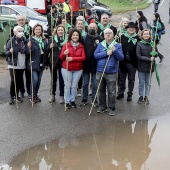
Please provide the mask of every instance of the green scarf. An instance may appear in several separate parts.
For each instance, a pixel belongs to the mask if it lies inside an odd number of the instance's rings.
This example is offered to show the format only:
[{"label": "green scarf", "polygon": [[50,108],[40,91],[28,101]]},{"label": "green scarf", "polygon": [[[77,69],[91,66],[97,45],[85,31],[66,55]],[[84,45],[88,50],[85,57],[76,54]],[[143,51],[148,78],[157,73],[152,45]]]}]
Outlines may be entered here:
[{"label": "green scarf", "polygon": [[104,25],[99,22],[98,25],[98,26],[102,31],[101,30],[100,37],[106,28],[110,28],[111,26],[111,24],[109,22],[106,27],[102,26]]},{"label": "green scarf", "polygon": [[0,27],[3,31],[7,31],[6,30],[3,25],[4,24],[0,23]]},{"label": "green scarf", "polygon": [[133,44],[136,45],[137,41],[136,37],[135,39],[134,37],[138,34],[134,33],[131,37],[126,31],[124,34],[128,39],[129,37],[128,42],[128,44],[131,40]]},{"label": "green scarf", "polygon": [[102,46],[107,50],[105,51],[109,51],[112,45],[114,45],[118,43],[114,40],[110,43],[108,47],[107,46],[106,40],[104,40],[101,42]]},{"label": "green scarf", "polygon": [[[59,50],[61,50],[61,48],[67,41],[65,37],[65,36],[64,34],[62,40],[63,38],[63,42],[59,44],[61,45],[58,46]],[[55,42],[58,43],[59,42],[58,37],[56,34],[54,37]]]},{"label": "green scarf", "polygon": [[128,31],[123,28],[120,28],[120,33],[122,34],[124,34]]},{"label": "green scarf", "polygon": [[66,32],[68,32],[69,28],[73,27],[69,24],[67,22],[66,25]]},{"label": "green scarf", "polygon": [[44,49],[44,43],[42,39],[42,38],[41,36],[39,40],[36,36],[32,37],[39,43],[39,47],[40,49]]},{"label": "green scarf", "polygon": [[81,33],[82,36],[85,36],[86,34],[85,30],[82,30]]},{"label": "green scarf", "polygon": [[26,23],[24,26],[24,35],[29,35],[29,27]]},{"label": "green scarf", "polygon": [[85,19],[84,24],[85,27],[89,25],[88,24],[86,20]]}]

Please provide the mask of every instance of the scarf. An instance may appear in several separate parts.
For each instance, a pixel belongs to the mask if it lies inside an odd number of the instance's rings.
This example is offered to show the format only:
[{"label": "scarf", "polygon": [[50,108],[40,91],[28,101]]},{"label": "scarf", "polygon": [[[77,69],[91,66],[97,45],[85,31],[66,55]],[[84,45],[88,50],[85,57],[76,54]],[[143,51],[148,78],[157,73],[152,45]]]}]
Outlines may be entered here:
[{"label": "scarf", "polygon": [[22,54],[26,53],[25,52],[25,47],[24,38],[23,37],[21,38],[17,38],[15,35],[15,40],[17,41],[15,41],[18,47],[18,52],[20,52]]},{"label": "scarf", "polygon": [[66,29],[65,27],[66,31],[67,33],[69,29],[69,28],[73,27],[69,24],[67,22],[66,24]]},{"label": "scarf", "polygon": [[100,34],[100,37],[106,28],[110,28],[111,26],[111,24],[109,23],[105,26],[107,27],[102,26],[104,25],[99,22],[98,25],[98,27],[102,30]]},{"label": "scarf", "polygon": [[119,30],[121,34],[121,35],[126,33],[127,31],[127,30],[123,28],[119,28],[121,29]]},{"label": "scarf", "polygon": [[42,39],[42,38],[41,36],[39,40],[36,36],[32,37],[39,43],[39,47],[40,49],[44,49],[44,43]]},{"label": "scarf", "polygon": [[131,40],[133,44],[136,45],[137,41],[136,37],[135,39],[134,37],[138,34],[134,33],[131,37],[126,31],[124,34],[128,39],[129,37],[128,42],[128,44]]},{"label": "scarf", "polygon": [[108,47],[107,46],[106,40],[104,40],[101,42],[102,46],[107,50],[105,51],[109,51],[111,48],[111,46],[116,44],[118,43],[114,40],[110,43]]},{"label": "scarf", "polygon": [[29,35],[29,27],[26,23],[24,26],[24,38],[25,36],[25,35]]},{"label": "scarf", "polygon": [[82,30],[81,32],[81,36],[85,36],[86,34],[85,30]]},{"label": "scarf", "polygon": [[75,49],[78,47],[79,43],[79,42],[74,43],[72,40],[70,42],[71,44],[74,48]]},{"label": "scarf", "polygon": [[[59,48],[59,50],[61,50],[61,48],[66,43],[67,40],[66,40],[65,36],[63,35],[62,40],[60,41],[58,40],[58,36],[56,35],[54,37],[55,42],[58,44],[58,48]],[[62,41],[62,42],[61,42]]]}]

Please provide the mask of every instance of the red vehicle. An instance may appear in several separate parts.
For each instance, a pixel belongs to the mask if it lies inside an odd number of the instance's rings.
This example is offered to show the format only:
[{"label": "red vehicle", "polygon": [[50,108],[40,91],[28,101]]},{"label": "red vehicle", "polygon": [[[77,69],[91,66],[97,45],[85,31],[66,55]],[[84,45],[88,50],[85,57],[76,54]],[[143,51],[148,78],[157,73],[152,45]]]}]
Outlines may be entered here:
[{"label": "red vehicle", "polygon": [[[49,5],[53,5],[57,2],[59,3],[63,3],[66,1],[64,0],[17,0],[20,6],[21,5],[26,6],[33,9],[38,12],[44,14],[48,13],[47,12],[47,6]],[[70,0],[70,5],[72,10],[72,14],[75,15],[82,9],[85,9],[86,5],[86,0]]]}]

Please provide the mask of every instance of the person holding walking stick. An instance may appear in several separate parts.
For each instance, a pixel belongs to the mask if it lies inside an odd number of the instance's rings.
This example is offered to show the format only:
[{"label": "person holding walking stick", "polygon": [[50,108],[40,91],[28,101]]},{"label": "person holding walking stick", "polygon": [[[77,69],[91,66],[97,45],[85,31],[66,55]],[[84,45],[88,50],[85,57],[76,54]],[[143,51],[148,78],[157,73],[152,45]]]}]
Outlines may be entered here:
[{"label": "person holding walking stick", "polygon": [[[33,32],[27,45],[30,49],[31,54],[32,58],[32,72],[33,90],[33,98],[31,95],[30,101],[34,103],[41,102],[41,100],[38,96],[38,93],[40,85],[43,72],[44,69],[46,65],[47,59],[46,51],[47,45],[46,41],[43,34],[43,29],[42,25],[38,24],[36,24],[33,28]],[[31,69],[31,65],[30,60],[27,60],[27,64],[29,69]],[[31,94],[32,96],[32,88],[30,84],[30,88]]]},{"label": "person holding walking stick", "polygon": [[147,104],[149,104],[148,95],[149,89],[150,91],[151,82],[149,82],[153,72],[154,72],[153,62],[158,54],[157,52],[156,52],[152,54],[151,52],[154,50],[155,50],[154,43],[152,40],[151,31],[148,29],[144,29],[141,34],[141,41],[137,43],[136,53],[137,53],[138,62],[137,71],[138,69],[139,87],[139,96],[140,96],[137,103],[140,104],[144,103],[142,102],[147,102]]},{"label": "person holding walking stick", "polygon": [[96,78],[99,84],[98,83],[99,93],[98,92],[99,100],[99,109],[96,113],[102,113],[107,112],[106,95],[106,89],[107,87],[108,95],[108,99],[109,115],[114,116],[115,114],[115,106],[116,86],[116,80],[118,69],[118,61],[120,61],[124,59],[124,55],[123,54],[121,45],[114,40],[114,35],[113,31],[109,28],[104,29],[104,39],[97,47],[97,48],[94,53],[94,57],[96,58],[97,62],[97,69]]},{"label": "person holding walking stick", "polygon": [[[25,67],[26,54],[27,56],[29,52],[28,51],[26,39],[23,37],[24,33],[24,28],[20,26],[16,26],[13,30],[14,31],[14,35],[7,43],[5,52],[7,60],[8,66],[9,71],[11,79],[10,90],[10,99],[9,104],[12,105],[14,104],[14,98],[17,99],[17,102],[23,102],[22,98],[18,96],[19,91],[19,87],[22,82],[23,78],[23,73],[26,66]],[[15,90],[16,87],[16,92]]]}]

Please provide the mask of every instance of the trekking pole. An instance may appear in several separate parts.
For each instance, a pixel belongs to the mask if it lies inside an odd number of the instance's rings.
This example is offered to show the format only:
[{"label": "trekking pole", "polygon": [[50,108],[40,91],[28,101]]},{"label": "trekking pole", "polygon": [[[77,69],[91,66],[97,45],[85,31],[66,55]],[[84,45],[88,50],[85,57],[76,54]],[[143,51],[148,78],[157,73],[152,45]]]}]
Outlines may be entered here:
[{"label": "trekking pole", "polygon": [[[32,58],[31,47],[29,48],[30,60],[30,64],[31,78],[31,88],[32,92],[31,97],[32,103],[31,101],[32,107],[33,108],[34,107],[33,98],[34,91],[33,86],[33,82],[32,69]],[[29,32],[29,42],[31,42],[30,39],[30,29]],[[27,12],[27,17],[28,15],[28,10]],[[28,16],[28,18],[29,18],[29,17]]]},{"label": "trekking pole", "polygon": [[[67,62],[68,53],[66,56],[66,72],[67,70],[66,75],[66,94],[65,98],[66,96],[65,103],[65,110],[64,111],[68,110],[67,109],[66,106],[68,95],[68,60]],[[67,32],[65,32],[66,36],[65,39],[66,37],[66,51],[68,49],[67,42]],[[65,22],[66,20],[66,12],[65,14]],[[66,31],[66,26],[67,26],[65,23],[65,29]]]},{"label": "trekking pole", "polygon": [[[150,71],[149,76],[149,80],[148,89],[148,93],[146,98],[145,105],[145,107],[148,101],[148,98],[147,98],[149,95],[150,89],[151,79],[152,69],[153,65],[153,61],[151,61]],[[153,50],[155,50],[156,44],[157,33],[158,23],[159,17],[157,20],[156,29],[154,37],[154,46]]]},{"label": "trekking pole", "polygon": [[100,87],[100,85],[102,81],[106,68],[110,58],[110,55],[109,55],[104,68],[102,75],[100,79],[96,93],[93,101],[92,104],[89,114],[90,117],[92,110],[94,106],[95,101]]},{"label": "trekking pole", "polygon": [[170,1],[169,3],[169,24],[170,22]]},{"label": "trekking pole", "polygon": [[[13,52],[11,53],[12,55],[12,60],[13,72],[14,82],[15,92],[16,106],[18,110],[18,98],[16,86],[16,80],[14,66],[14,59]],[[10,21],[9,22],[10,32],[11,48],[13,48],[12,39],[11,35],[11,31],[12,27],[11,29],[11,24]],[[9,10],[9,19],[10,20],[10,8]]]},{"label": "trekking pole", "polygon": [[[51,64],[51,75],[52,73],[51,78],[51,97],[53,94],[53,76],[54,72],[53,67],[53,61],[54,55],[53,46],[52,48],[51,51],[52,49],[51,56],[51,61],[52,59]],[[53,43],[53,22],[52,9],[52,5],[51,8],[51,33],[52,45]],[[51,104],[53,103],[52,101]]]}]

